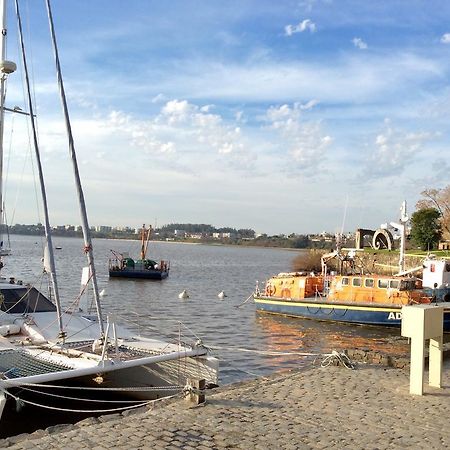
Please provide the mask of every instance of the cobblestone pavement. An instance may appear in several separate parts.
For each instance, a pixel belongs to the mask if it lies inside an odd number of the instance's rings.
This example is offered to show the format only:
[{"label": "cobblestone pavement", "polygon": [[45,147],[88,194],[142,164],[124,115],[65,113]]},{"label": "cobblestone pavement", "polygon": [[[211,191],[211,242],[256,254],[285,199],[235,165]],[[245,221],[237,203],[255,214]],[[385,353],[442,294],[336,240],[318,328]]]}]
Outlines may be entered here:
[{"label": "cobblestone pavement", "polygon": [[425,385],[425,396],[413,396],[409,394],[409,374],[406,370],[359,365],[356,371],[341,367],[313,368],[309,370],[279,373],[272,376],[223,387],[208,393],[205,406],[191,407],[183,400],[170,401],[151,410],[140,410],[132,414],[104,416],[98,419],[91,418],[77,424],[41,430],[29,435],[22,435],[0,441],[0,448],[23,449],[106,449],[110,448],[131,449],[296,449],[439,449],[450,448],[450,366],[445,369],[442,390]]}]

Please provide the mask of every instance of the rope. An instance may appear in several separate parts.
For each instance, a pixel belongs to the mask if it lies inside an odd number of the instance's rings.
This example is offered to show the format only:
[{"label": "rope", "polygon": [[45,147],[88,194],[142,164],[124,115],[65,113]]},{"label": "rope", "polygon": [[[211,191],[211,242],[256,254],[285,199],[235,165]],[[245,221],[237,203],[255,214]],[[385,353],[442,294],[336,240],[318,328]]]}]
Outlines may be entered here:
[{"label": "rope", "polygon": [[256,295],[256,293],[252,293],[245,301],[240,304],[236,306],[235,307],[235,308],[239,308],[245,304],[252,298]]},{"label": "rope", "polygon": [[337,366],[342,365],[348,369],[355,370],[356,368],[355,364],[351,362],[348,356],[343,352],[340,353],[334,350],[333,349],[332,353],[325,355],[325,357],[321,363],[321,367],[325,368],[331,365],[335,365]]},{"label": "rope", "polygon": [[88,410],[76,409],[62,408],[54,407],[37,403],[22,399],[16,396],[5,390],[5,394],[11,397],[19,403],[29,404],[33,406],[39,407],[52,410],[59,411],[75,413],[104,413],[117,412],[127,410],[134,409],[154,403],[161,400],[165,400],[179,395],[181,394],[176,394],[172,396],[154,400],[147,401],[136,405],[131,405],[123,407],[113,408],[108,409]]},{"label": "rope", "polygon": [[[10,307],[6,310],[4,311],[0,311],[0,316],[6,315],[23,300],[29,293],[33,288],[33,286],[32,284],[28,284],[24,286],[26,289],[26,290],[25,294],[21,297]],[[36,281],[42,280],[43,276],[43,274],[41,274]]]},{"label": "rope", "polygon": [[35,393],[45,395],[52,397],[70,400],[82,401],[86,402],[109,403],[135,403],[133,404],[140,403],[145,403],[147,400],[112,400],[92,399],[75,397],[67,396],[46,392],[44,392],[37,390],[26,388],[21,389],[24,390]]},{"label": "rope", "polygon": [[158,391],[183,390],[184,386],[177,385],[173,385],[157,387],[148,386],[136,387],[124,387],[120,388],[106,387],[99,387],[75,386],[55,385],[45,384],[25,383],[21,383],[20,386],[30,387],[49,388],[80,390],[103,391],[131,392],[136,391]]},{"label": "rope", "polygon": [[236,351],[254,353],[263,355],[274,356],[319,356],[321,355],[316,353],[298,352],[281,352],[267,351],[248,349],[244,348],[228,347],[212,346],[208,346],[207,349],[218,350],[223,350]]}]

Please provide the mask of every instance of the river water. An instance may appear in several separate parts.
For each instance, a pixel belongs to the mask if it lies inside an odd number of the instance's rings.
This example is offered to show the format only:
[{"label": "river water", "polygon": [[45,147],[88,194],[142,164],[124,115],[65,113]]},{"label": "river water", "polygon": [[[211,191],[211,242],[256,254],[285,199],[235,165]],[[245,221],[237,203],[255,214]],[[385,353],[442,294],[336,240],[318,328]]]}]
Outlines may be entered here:
[{"label": "river water", "polygon": [[[148,257],[157,260],[171,260],[170,277],[162,281],[108,279],[108,261],[111,249],[120,252],[128,252],[135,257],[139,256],[140,243],[136,241],[98,239],[93,242],[99,288],[106,293],[101,299],[104,313],[138,333],[148,337],[176,340],[180,335],[185,343],[201,338],[204,344],[214,348],[213,354],[220,359],[220,384],[226,384],[287,369],[306,367],[325,353],[355,347],[372,349],[394,354],[404,354],[409,350],[406,341],[399,338],[399,330],[353,326],[269,315],[256,312],[254,302],[246,301],[253,291],[257,280],[262,284],[271,275],[290,270],[297,252],[283,249],[251,248],[232,246],[192,245],[170,242],[150,242]],[[40,237],[11,235],[12,255],[5,258],[4,276],[12,276],[39,287],[45,292],[47,282],[42,277],[43,242]],[[74,423],[92,414],[71,413],[39,408],[28,405],[10,404],[10,409],[0,422],[0,438],[36,430],[60,423]],[[63,304],[71,305],[80,292],[81,268],[86,264],[82,239],[54,237],[54,246],[61,249],[55,250],[59,289]],[[189,294],[189,299],[179,299],[178,294],[185,289]],[[228,296],[221,300],[217,296],[222,290]]]},{"label": "river water", "polygon": [[[148,254],[149,258],[170,260],[171,266],[170,276],[164,281],[108,279],[108,261],[111,249],[138,257],[140,246],[139,241],[96,239],[93,244],[100,292],[105,291],[102,301],[104,312],[143,336],[176,339],[180,333],[185,341],[201,338],[205,345],[215,348],[214,353],[221,361],[220,383],[224,384],[308,364],[318,355],[348,348],[368,348],[394,354],[405,354],[408,350],[407,343],[399,338],[399,329],[370,328],[269,315],[256,312],[255,306],[251,300],[243,304],[253,291],[257,280],[262,283],[271,275],[290,270],[297,251],[281,249],[186,244],[170,242],[150,242]],[[55,254],[60,292],[64,304],[70,304],[79,293],[82,267],[85,263],[82,240],[77,238],[54,238]],[[40,237],[11,235],[12,255],[6,258],[3,274],[39,284],[42,270],[42,243]],[[189,299],[179,299],[178,294],[185,289],[189,294]],[[228,296],[221,300],[217,296],[222,290]]]}]

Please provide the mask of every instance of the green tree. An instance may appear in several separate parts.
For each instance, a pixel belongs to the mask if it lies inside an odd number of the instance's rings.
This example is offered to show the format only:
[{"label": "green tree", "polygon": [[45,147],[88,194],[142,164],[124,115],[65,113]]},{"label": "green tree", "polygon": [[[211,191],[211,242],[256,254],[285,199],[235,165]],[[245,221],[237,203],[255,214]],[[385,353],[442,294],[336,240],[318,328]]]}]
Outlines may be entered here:
[{"label": "green tree", "polygon": [[441,238],[442,232],[440,220],[441,214],[436,208],[423,208],[412,214],[411,221],[411,237],[414,243],[424,250],[430,250],[434,248]]},{"label": "green tree", "polygon": [[444,188],[440,189],[428,189],[422,192],[421,194],[424,198],[418,201],[416,208],[418,209],[429,208],[436,208],[440,213],[440,221],[442,228],[443,234],[445,238],[450,239],[450,184]]}]

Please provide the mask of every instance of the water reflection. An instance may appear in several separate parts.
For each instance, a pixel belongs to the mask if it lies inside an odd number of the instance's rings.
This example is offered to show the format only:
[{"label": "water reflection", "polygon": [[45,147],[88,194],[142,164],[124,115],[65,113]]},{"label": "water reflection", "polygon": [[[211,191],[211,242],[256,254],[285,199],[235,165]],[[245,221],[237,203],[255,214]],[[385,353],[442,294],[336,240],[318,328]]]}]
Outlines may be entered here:
[{"label": "water reflection", "polygon": [[366,327],[320,321],[316,321],[309,319],[294,318],[257,313],[257,323],[262,329],[267,338],[266,347],[272,351],[285,352],[293,352],[301,350],[305,352],[328,353],[334,350],[355,349],[355,348],[381,352],[393,355],[406,355],[410,349],[406,340],[400,337],[398,329],[389,329],[374,327]]}]

